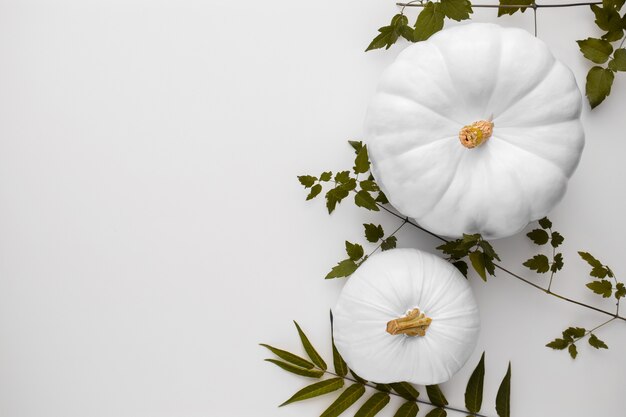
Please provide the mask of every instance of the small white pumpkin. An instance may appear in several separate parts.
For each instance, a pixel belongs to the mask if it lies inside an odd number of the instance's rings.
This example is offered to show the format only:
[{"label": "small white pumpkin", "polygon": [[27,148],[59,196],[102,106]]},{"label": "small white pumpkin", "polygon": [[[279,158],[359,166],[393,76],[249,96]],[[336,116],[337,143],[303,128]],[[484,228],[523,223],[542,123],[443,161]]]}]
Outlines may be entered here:
[{"label": "small white pumpkin", "polygon": [[473,23],[454,27],[435,34],[428,40],[407,47],[384,73],[366,115],[365,134],[375,179],[392,204],[403,214],[413,218],[430,231],[446,236],[458,237],[465,233],[480,233],[486,238],[495,239],[517,233],[531,221],[544,217],[560,201],[566,190],[567,182],[577,166],[584,144],[584,134],[580,119],[582,98],[572,72],[555,58],[544,43],[523,30],[484,23]]},{"label": "small white pumpkin", "polygon": [[463,366],[475,348],[479,332],[480,323],[477,305],[468,282],[454,266],[434,255],[413,249],[394,249],[370,257],[350,278],[344,287],[334,310],[334,338],[336,346],[350,368],[363,378],[380,383],[387,383],[403,381],[426,385],[445,382]]}]

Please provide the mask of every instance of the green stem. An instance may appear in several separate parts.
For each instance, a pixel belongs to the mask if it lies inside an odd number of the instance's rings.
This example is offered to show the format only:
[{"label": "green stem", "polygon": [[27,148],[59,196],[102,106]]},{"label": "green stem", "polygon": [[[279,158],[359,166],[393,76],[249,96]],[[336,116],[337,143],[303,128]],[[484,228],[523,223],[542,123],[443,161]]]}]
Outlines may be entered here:
[{"label": "green stem", "polygon": [[610,319],[597,326],[590,330],[586,331],[586,333],[582,336],[574,340],[572,343],[573,344],[577,343],[580,340],[586,337],[598,329],[608,324],[617,318],[618,317],[614,317]]},{"label": "green stem", "polygon": [[[531,8],[535,9],[540,8],[562,8],[583,6],[600,5],[603,3],[601,2],[577,2],[575,3],[553,4],[538,4],[512,5],[488,4],[472,4],[471,7],[474,8],[500,8],[504,9],[511,8]],[[403,7],[425,7],[425,4],[421,3],[412,2],[404,3],[399,2],[395,5]]]}]

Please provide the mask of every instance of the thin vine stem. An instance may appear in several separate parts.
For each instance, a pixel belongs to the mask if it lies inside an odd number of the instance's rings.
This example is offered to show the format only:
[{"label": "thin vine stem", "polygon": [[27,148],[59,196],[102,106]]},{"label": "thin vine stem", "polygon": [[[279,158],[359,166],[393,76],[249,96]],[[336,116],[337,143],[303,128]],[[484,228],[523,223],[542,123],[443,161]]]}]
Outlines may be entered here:
[{"label": "thin vine stem", "polygon": [[586,331],[584,335],[574,340],[572,343],[575,344],[580,340],[586,337],[591,334],[598,329],[610,323],[615,320],[616,320],[617,317],[613,317],[590,330]]},{"label": "thin vine stem", "polygon": [[[554,292],[535,283],[511,271],[497,263],[494,263],[494,267],[517,279],[547,294],[555,297],[567,302],[581,306],[612,317],[614,319],[618,319],[626,322],[626,317],[620,316],[619,313],[619,309],[614,313],[577,301]],[[377,202],[377,206],[396,217],[405,220],[409,224],[422,231],[443,242],[448,242],[448,240],[423,228],[416,223],[410,220]]]},{"label": "thin vine stem", "polygon": [[[357,383],[371,388],[376,390],[380,392],[384,392],[391,395],[402,398],[406,400],[406,398],[392,391],[386,391],[378,387],[367,382],[362,382],[347,376],[343,376],[333,372],[316,367],[315,368],[327,374]],[[439,406],[425,400],[415,399],[413,402],[440,408],[464,414],[471,417],[489,417],[482,414],[474,413],[447,405],[445,406]]]},{"label": "thin vine stem", "polygon": [[[560,8],[575,7],[597,5],[601,5],[603,2],[574,2],[576,3],[553,4],[539,4],[535,3],[522,5],[511,5],[489,4],[472,4],[471,7],[474,8],[503,8],[501,9],[522,8],[524,9],[529,8],[535,9],[542,8]],[[411,2],[405,3],[399,2],[395,5],[403,7],[425,7],[426,5],[421,2]]]},{"label": "thin vine stem", "polygon": [[403,219],[405,220],[389,235],[383,239],[381,239],[381,243],[367,255],[370,256],[378,250],[379,250],[384,242],[384,240],[388,239],[396,234],[402,227],[406,225],[409,221],[408,217]]}]

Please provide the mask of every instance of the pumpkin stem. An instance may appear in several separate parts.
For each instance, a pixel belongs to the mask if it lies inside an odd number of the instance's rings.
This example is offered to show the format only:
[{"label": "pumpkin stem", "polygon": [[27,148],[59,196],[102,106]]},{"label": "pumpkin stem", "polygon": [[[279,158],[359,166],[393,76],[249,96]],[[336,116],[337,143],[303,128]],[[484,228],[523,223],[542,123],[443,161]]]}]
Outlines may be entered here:
[{"label": "pumpkin stem", "polygon": [[432,319],[428,317],[417,308],[410,310],[404,317],[401,317],[388,322],[386,331],[392,335],[404,334],[408,336],[425,336],[425,333],[432,321]]},{"label": "pumpkin stem", "polygon": [[469,149],[477,147],[486,141],[492,134],[494,125],[493,122],[486,120],[482,120],[473,123],[462,128],[459,133],[459,139],[462,145]]}]

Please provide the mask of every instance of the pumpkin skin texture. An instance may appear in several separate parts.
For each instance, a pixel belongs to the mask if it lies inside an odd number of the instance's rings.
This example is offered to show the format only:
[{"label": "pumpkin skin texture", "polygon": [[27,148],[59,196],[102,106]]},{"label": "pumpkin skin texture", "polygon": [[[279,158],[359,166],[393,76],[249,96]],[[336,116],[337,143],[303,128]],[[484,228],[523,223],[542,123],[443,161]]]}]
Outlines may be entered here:
[{"label": "pumpkin skin texture", "polygon": [[[425,385],[445,382],[464,365],[474,350],[478,338],[480,323],[477,305],[468,282],[454,266],[434,255],[413,249],[394,249],[369,257],[349,279],[344,287],[334,310],[334,340],[337,348],[350,368],[363,378],[380,383],[404,381]],[[405,334],[391,334],[386,331],[387,323],[404,315],[416,307],[432,320],[423,336],[409,336]]]},{"label": "pumpkin skin texture", "polygon": [[[407,47],[384,73],[368,109],[365,124],[365,136],[375,179],[393,206],[432,232],[449,237],[459,237],[464,233],[479,233],[489,240],[516,234],[530,222],[545,217],[564,195],[568,180],[577,166],[584,146],[584,132],[580,120],[582,97],[572,72],[555,58],[544,43],[523,30],[484,23],[473,23],[457,26],[437,33],[427,40]],[[460,144],[459,133],[463,127],[479,121],[493,121],[493,135],[478,147],[468,149]]]}]

